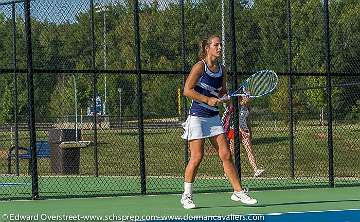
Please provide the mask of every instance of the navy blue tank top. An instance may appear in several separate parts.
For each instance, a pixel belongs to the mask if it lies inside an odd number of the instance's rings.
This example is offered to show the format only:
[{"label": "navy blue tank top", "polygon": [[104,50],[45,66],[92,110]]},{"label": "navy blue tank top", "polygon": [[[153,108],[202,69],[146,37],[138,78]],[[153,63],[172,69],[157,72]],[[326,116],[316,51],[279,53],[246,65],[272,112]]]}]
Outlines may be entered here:
[{"label": "navy blue tank top", "polygon": [[[214,73],[208,67],[205,61],[203,59],[202,61],[204,64],[204,71],[202,75],[199,79],[194,89],[197,92],[205,96],[219,98],[219,93],[222,88],[223,78],[223,72],[222,67],[220,64],[218,71]],[[191,106],[189,112],[189,114],[193,116],[204,117],[212,117],[218,115],[219,111],[218,107],[214,106],[210,106],[207,104],[196,100],[192,100]]]}]

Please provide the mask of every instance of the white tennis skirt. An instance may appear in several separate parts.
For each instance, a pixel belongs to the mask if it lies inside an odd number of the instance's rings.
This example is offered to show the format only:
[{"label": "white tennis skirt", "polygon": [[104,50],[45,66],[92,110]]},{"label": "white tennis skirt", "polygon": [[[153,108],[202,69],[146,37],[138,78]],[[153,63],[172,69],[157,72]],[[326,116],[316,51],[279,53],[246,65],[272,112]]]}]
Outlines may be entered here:
[{"label": "white tennis skirt", "polygon": [[186,121],[182,125],[185,131],[183,135],[182,136],[183,139],[189,140],[205,138],[212,137],[224,133],[224,130],[219,115],[217,115],[213,117],[205,118],[207,117],[201,117],[193,116],[189,115]]}]

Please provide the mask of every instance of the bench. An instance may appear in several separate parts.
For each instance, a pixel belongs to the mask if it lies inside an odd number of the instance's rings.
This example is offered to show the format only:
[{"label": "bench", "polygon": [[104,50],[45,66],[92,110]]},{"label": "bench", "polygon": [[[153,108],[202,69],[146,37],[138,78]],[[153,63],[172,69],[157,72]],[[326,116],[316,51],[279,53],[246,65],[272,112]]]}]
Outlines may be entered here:
[{"label": "bench", "polygon": [[[49,141],[36,141],[36,157],[39,158],[50,158],[50,144],[47,142]],[[18,150],[19,150],[18,157],[20,159],[26,159],[30,161],[31,161],[31,147],[20,147],[19,145]],[[13,146],[9,149],[7,160],[8,158],[8,174],[11,174],[11,163],[13,158],[16,159],[16,148],[17,147]],[[30,166],[32,165],[29,162],[29,172],[31,172]]]}]

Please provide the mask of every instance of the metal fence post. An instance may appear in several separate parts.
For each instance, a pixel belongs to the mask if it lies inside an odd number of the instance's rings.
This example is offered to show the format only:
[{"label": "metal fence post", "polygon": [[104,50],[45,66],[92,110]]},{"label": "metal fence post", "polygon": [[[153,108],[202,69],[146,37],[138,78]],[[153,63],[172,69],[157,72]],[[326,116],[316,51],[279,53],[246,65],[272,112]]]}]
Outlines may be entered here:
[{"label": "metal fence post", "polygon": [[30,164],[31,162],[32,190],[32,199],[39,199],[38,186],[38,175],[37,168],[36,145],[36,137],[35,120],[34,97],[33,69],[32,52],[31,26],[30,11],[30,0],[25,0],[24,3],[25,25],[26,45],[27,69],[28,98],[28,122],[30,142],[31,152],[31,157]]},{"label": "metal fence post", "polygon": [[326,91],[327,95],[328,117],[328,169],[329,185],[330,187],[334,187],[334,172],[333,151],[333,138],[332,121],[333,117],[332,102],[332,98],[331,71],[330,42],[329,19],[329,11],[328,0],[324,0],[324,21],[325,43],[325,58],[326,80]]},{"label": "metal fence post", "polygon": [[[230,25],[231,47],[231,72],[233,76],[232,84],[232,88],[235,89],[237,85],[237,78],[236,74],[237,70],[237,61],[236,40],[235,20],[234,9],[234,0],[230,0],[229,7]],[[239,128],[239,117],[238,100],[237,96],[232,98],[232,103],[235,104],[234,107],[234,118],[233,122],[234,134],[235,134],[234,139],[234,147],[235,165],[236,169],[237,169],[240,180],[241,180],[241,172],[240,153],[240,149]]]},{"label": "metal fence post", "polygon": [[15,144],[14,142],[15,147],[16,165],[16,175],[19,176],[19,160],[18,156],[19,152],[19,140],[18,135],[19,137],[18,129],[19,131],[18,124],[18,99],[17,78],[17,56],[16,49],[17,51],[16,43],[17,45],[16,36],[17,31],[16,28],[16,14],[15,7],[16,7],[15,3],[12,3],[12,16],[13,36],[13,66],[14,72],[13,79],[14,87],[13,91],[14,107],[14,123],[15,127],[14,132],[14,136]]},{"label": "metal fence post", "polygon": [[90,0],[90,21],[91,41],[91,62],[92,70],[94,71],[93,76],[93,104],[94,110],[93,114],[94,118],[93,117],[94,133],[94,152],[95,172],[95,176],[98,177],[99,175],[98,156],[97,135],[97,114],[96,107],[97,87],[97,80],[96,63],[95,59],[96,55],[96,41],[95,37],[94,18],[94,4],[93,0]]},{"label": "metal fence post", "polygon": [[287,14],[288,28],[287,32],[288,36],[288,85],[288,93],[289,115],[289,133],[290,145],[289,149],[290,167],[290,172],[291,178],[295,178],[295,168],[294,147],[294,125],[293,104],[293,92],[292,88],[293,84],[292,67],[292,28],[291,24],[292,20],[291,13],[291,0],[287,0]]},{"label": "metal fence post", "polygon": [[[185,18],[184,5],[184,1],[180,0],[181,21],[181,47],[182,67],[183,74],[182,85],[182,93],[183,91],[186,79],[186,75],[185,73],[187,70],[186,54],[186,50],[185,37],[186,39],[185,32]],[[188,141],[186,140],[185,139],[184,146],[184,163],[185,167],[187,166],[189,159]],[[183,109],[183,113],[184,121],[187,117],[187,105],[186,103],[187,101],[185,96],[182,96]]]},{"label": "metal fence post", "polygon": [[134,0],[134,28],[135,36],[136,62],[137,84],[137,89],[138,111],[138,121],[139,143],[139,149],[140,165],[141,187],[141,194],[146,194],[146,183],[145,162],[144,139],[144,130],[143,121],[144,117],[143,112],[143,101],[142,84],[141,71],[140,38],[139,15],[139,5],[138,0]]}]

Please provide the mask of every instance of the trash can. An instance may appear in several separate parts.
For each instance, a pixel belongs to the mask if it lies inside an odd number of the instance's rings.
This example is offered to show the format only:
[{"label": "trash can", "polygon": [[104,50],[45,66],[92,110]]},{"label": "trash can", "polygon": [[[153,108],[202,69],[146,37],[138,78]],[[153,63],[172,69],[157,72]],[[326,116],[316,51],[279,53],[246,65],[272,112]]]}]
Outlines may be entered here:
[{"label": "trash can", "polygon": [[[61,142],[75,141],[76,139],[75,129],[50,129],[48,133],[48,141],[50,145],[50,167],[53,173],[60,174],[79,174],[80,156],[80,148],[78,147],[67,146],[66,148],[60,146]],[[77,132],[78,136],[77,138],[81,138],[81,132],[78,128]]]}]

